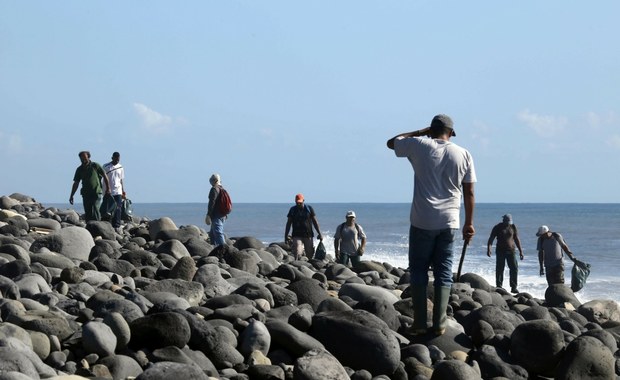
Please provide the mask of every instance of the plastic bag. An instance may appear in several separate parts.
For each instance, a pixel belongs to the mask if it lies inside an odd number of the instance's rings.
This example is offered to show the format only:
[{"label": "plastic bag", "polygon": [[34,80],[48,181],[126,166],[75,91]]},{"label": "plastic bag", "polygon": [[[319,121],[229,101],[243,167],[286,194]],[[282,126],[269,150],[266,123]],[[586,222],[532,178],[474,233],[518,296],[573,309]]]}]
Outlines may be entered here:
[{"label": "plastic bag", "polygon": [[582,289],[585,284],[590,272],[591,265],[578,260],[574,260],[574,265],[571,272],[571,288],[574,293]]},{"label": "plastic bag", "polygon": [[102,201],[100,208],[101,219],[105,221],[111,221],[116,211],[117,206],[114,198],[109,194],[105,194]]},{"label": "plastic bag", "polygon": [[132,202],[129,198],[124,198],[122,202],[121,216],[122,220],[127,221],[132,221],[133,210],[132,206]]},{"label": "plastic bag", "polygon": [[322,241],[320,241],[316,248],[314,256],[315,259],[320,260],[324,260],[326,257],[326,253],[327,253],[324,245]]}]

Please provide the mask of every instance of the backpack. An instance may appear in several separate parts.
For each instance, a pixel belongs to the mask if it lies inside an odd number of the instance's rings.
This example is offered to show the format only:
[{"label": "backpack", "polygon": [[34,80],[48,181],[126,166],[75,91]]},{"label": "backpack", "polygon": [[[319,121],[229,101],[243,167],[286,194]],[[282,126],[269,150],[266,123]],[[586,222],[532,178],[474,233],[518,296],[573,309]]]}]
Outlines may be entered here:
[{"label": "backpack", "polygon": [[218,198],[217,198],[215,207],[220,215],[225,216],[229,214],[232,210],[232,202],[229,193],[222,187],[221,186]]},{"label": "backpack", "polygon": [[[342,239],[342,232],[346,225],[346,222],[344,222],[337,227],[337,231]],[[360,234],[360,228],[356,221],[355,223],[354,223],[357,234],[356,238],[358,238]]]}]

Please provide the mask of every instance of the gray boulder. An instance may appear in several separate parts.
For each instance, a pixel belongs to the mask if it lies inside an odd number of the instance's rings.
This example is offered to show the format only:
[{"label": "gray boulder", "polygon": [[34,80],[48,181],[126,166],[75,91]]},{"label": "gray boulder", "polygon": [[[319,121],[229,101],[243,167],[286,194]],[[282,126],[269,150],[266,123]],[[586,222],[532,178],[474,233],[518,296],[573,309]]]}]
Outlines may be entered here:
[{"label": "gray boulder", "polygon": [[534,320],[525,322],[516,327],[512,334],[510,344],[510,352],[516,363],[525,368],[531,374],[539,374],[545,376],[553,376],[555,367],[559,361],[565,345],[564,340],[564,336],[560,327],[557,323],[547,320]]},{"label": "gray boulder", "polygon": [[[341,363],[354,369],[365,369],[376,375],[381,374],[390,375],[396,371],[400,361],[400,351],[399,342],[395,334],[386,323],[377,317],[364,310],[353,310],[316,314],[313,318],[312,326],[309,331],[311,335],[323,344],[327,350],[333,354]],[[355,350],[350,349],[355,346]]]},{"label": "gray boulder", "polygon": [[349,378],[347,372],[340,362],[329,352],[324,349],[313,349],[304,354],[304,355],[296,360],[293,372],[293,378],[301,380],[324,380],[347,379]]},{"label": "gray boulder", "polygon": [[393,304],[399,301],[399,299],[392,291],[382,288],[363,284],[347,283],[340,288],[338,293],[339,297],[347,296],[357,301],[369,300],[372,298],[376,298],[383,299],[387,302]]},{"label": "gray boulder", "polygon": [[230,294],[234,290],[234,286],[224,279],[221,275],[220,267],[214,264],[205,264],[198,268],[194,276],[193,281],[202,284],[204,288],[204,294],[209,298],[221,296]]},{"label": "gray boulder", "polygon": [[51,251],[56,252],[68,258],[84,261],[88,261],[89,255],[92,248],[95,244],[91,235],[85,228],[75,226],[71,226],[60,230],[39,238],[34,241],[30,248],[30,252],[38,252],[42,248],[47,248]]},{"label": "gray boulder", "polygon": [[190,327],[186,319],[181,314],[172,312],[164,312],[147,315],[130,322],[131,336],[129,347],[154,349],[169,346],[183,347],[190,341]]},{"label": "gray boulder", "polygon": [[559,364],[554,378],[558,380],[581,379],[612,379],[616,378],[615,369],[615,360],[611,351],[599,340],[593,337],[585,336],[580,336],[572,341],[567,347],[565,352]]},{"label": "gray boulder", "polygon": [[582,304],[575,296],[571,288],[562,284],[553,284],[548,287],[545,292],[545,301],[547,306],[558,307],[564,307],[566,303],[570,303],[576,310]]},{"label": "gray boulder", "polygon": [[582,315],[587,318],[588,321],[597,323],[601,325],[609,321],[616,322],[620,322],[620,306],[617,302],[609,300],[593,300],[583,304],[578,308],[578,312]]},{"label": "gray boulder", "polygon": [[293,291],[297,295],[297,299],[299,304],[307,303],[316,311],[319,304],[329,296],[322,284],[317,280],[305,278],[290,284],[286,289]]},{"label": "gray boulder", "polygon": [[157,237],[160,231],[171,230],[178,230],[177,226],[171,218],[166,217],[162,217],[162,218],[150,221],[148,224],[148,229],[151,240],[155,240]]}]

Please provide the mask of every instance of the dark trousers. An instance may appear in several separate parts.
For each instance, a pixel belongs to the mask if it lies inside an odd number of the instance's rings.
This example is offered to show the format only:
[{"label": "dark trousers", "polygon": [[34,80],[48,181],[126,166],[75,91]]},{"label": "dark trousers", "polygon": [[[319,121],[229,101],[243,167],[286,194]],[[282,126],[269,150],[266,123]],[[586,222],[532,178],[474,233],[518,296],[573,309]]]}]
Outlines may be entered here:
[{"label": "dark trousers", "polygon": [[122,199],[123,201],[122,195],[118,194],[120,195],[114,195],[112,196],[116,205],[116,207],[114,215],[112,219],[112,225],[115,229],[116,228],[121,226],[122,202]]},{"label": "dark trousers", "polygon": [[95,221],[101,221],[100,207],[102,202],[102,194],[83,194],[82,196],[83,200],[83,204],[85,213],[85,220],[88,221],[94,220]]},{"label": "dark trousers", "polygon": [[513,289],[517,288],[518,268],[517,254],[516,251],[496,251],[496,287],[502,287],[504,275],[504,269],[507,262],[509,269],[509,284],[512,290]]},{"label": "dark trousers", "polygon": [[548,284],[548,285],[559,284],[564,284],[564,266],[562,262],[560,265],[551,267],[546,267],[546,277]]}]

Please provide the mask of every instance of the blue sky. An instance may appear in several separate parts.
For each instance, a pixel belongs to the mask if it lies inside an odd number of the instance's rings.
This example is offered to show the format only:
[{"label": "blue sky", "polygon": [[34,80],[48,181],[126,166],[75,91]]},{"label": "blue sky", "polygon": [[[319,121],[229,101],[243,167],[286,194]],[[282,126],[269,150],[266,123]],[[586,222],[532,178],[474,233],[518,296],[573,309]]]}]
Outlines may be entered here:
[{"label": "blue sky", "polygon": [[451,140],[472,152],[478,174],[477,202],[620,202],[620,45],[619,2],[535,1],[510,2],[352,1],[291,2],[287,1],[64,1],[58,2],[0,1],[0,195],[22,192],[42,202],[67,202],[80,150],[91,150],[94,162],[107,163],[113,151],[119,151],[126,170],[127,195],[135,202],[205,202],[211,173],[220,173],[235,202],[293,202],[294,194],[302,191],[309,202],[410,202],[414,175],[408,162],[384,147],[386,140],[396,134],[425,127],[437,112],[452,116],[458,137]]}]

